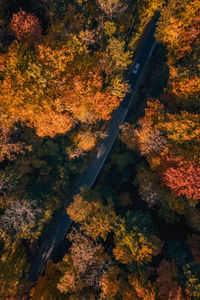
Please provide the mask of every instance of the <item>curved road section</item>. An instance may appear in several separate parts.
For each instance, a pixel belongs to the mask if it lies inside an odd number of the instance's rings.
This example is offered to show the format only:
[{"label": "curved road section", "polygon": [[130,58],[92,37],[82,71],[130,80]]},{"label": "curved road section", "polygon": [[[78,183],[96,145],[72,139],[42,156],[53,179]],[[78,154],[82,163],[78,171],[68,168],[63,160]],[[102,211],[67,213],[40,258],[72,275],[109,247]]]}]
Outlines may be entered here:
[{"label": "curved road section", "polygon": [[[155,21],[144,43],[136,61],[129,79],[131,86],[132,92],[126,95],[124,99],[118,109],[114,112],[109,124],[107,131],[107,135],[100,143],[88,168],[82,178],[80,185],[75,194],[79,193],[81,187],[86,186],[90,188],[92,187],[101,170],[101,169],[105,162],[114,143],[119,132],[119,126],[124,122],[126,117],[132,101],[137,91],[147,65],[155,47],[156,43],[154,36],[155,26],[156,21]],[[54,250],[65,237],[72,223],[72,222],[68,215],[64,212],[63,212],[58,222],[54,228],[49,238],[32,263],[29,274],[29,281],[35,281],[39,275],[44,271],[47,261],[51,256]]]}]

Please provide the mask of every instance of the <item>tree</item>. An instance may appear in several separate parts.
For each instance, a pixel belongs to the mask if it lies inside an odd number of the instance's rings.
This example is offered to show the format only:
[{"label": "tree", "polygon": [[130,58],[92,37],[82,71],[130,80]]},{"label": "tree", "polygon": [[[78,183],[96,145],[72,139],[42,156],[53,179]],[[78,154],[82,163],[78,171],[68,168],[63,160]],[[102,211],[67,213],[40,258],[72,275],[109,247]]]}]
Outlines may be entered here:
[{"label": "tree", "polygon": [[32,14],[27,13],[21,9],[20,9],[18,13],[14,14],[13,14],[10,25],[11,32],[15,35],[18,40],[29,44],[33,44],[39,41],[41,37],[41,35],[42,29],[38,18]]},{"label": "tree", "polygon": [[153,126],[153,123],[148,121],[148,119],[144,117],[138,121],[139,128],[135,130],[134,134],[137,141],[139,150],[142,156],[143,155],[147,155],[153,152],[159,153],[160,152],[164,151],[164,150],[167,146],[167,142],[165,138],[159,130]]},{"label": "tree", "polygon": [[90,287],[99,290],[99,281],[108,263],[108,257],[105,253],[102,245],[96,243],[86,236],[79,232],[73,228],[68,237],[72,243],[70,250],[70,253],[65,256],[63,260],[59,267],[63,274],[57,286],[61,292],[66,294],[72,292],[76,292],[80,290],[85,287]]},{"label": "tree", "polygon": [[5,299],[9,297],[11,299],[17,299],[17,297],[20,297],[20,290],[22,291],[23,286],[22,283],[22,279],[27,273],[29,269],[29,263],[27,259],[27,255],[26,250],[21,241],[18,239],[13,243],[7,239],[3,247],[1,246],[1,251],[0,270],[1,268],[0,277],[0,282],[1,286],[0,293],[0,298]]},{"label": "tree", "polygon": [[84,130],[80,130],[79,132],[73,134],[71,138],[72,138],[73,143],[79,148],[84,151],[89,151],[93,149],[97,141],[97,134],[93,133],[91,130],[87,130],[88,129]]},{"label": "tree", "polygon": [[36,225],[36,219],[41,212],[41,209],[37,207],[35,200],[30,203],[26,200],[21,201],[14,199],[9,205],[0,219],[0,223],[2,227],[6,231],[13,230],[15,234],[21,234],[19,233],[26,234],[30,234],[30,232]]},{"label": "tree", "polygon": [[135,125],[126,123],[121,127],[122,131],[121,136],[121,140],[126,144],[128,148],[138,150],[141,154],[146,156],[148,155],[152,156],[153,153],[161,153],[167,151],[168,144],[166,139],[161,130],[154,125],[157,123],[162,124],[163,120],[163,116],[164,110],[163,106],[157,101],[147,101],[148,106],[145,110],[145,115],[143,118],[139,119],[136,127]]},{"label": "tree", "polygon": [[108,268],[108,271],[104,272],[100,282],[101,288],[104,295],[109,298],[114,298],[120,290],[121,285],[122,281],[121,283],[122,270],[121,270],[117,267],[113,267],[115,266]]},{"label": "tree", "polygon": [[139,3],[138,8],[138,16],[139,14],[141,21],[142,19],[142,24],[144,23],[145,25],[145,21],[149,20],[154,14],[154,13],[162,8],[165,3],[165,1],[161,0],[143,0]]},{"label": "tree", "polygon": [[73,230],[68,236],[68,237],[72,243],[72,245],[70,249],[70,253],[75,269],[77,269],[81,277],[82,282],[84,282],[84,286],[98,287],[99,281],[101,277],[107,261],[108,257],[104,252],[104,248],[99,244],[95,243],[87,237],[75,230]]},{"label": "tree", "polygon": [[75,76],[69,90],[67,88],[64,92],[63,98],[65,107],[76,119],[84,123],[94,123],[100,119],[107,120],[110,118],[112,112],[118,107],[121,100],[123,100],[111,95],[109,92],[102,90],[103,84],[102,77],[99,75],[98,70],[93,70],[86,74],[86,73],[82,71],[82,74]]},{"label": "tree", "polygon": [[125,0],[98,0],[98,3],[101,10],[111,19],[115,16],[116,16],[123,13],[127,8],[128,6]]},{"label": "tree", "polygon": [[159,298],[159,299],[164,300],[166,299],[179,300],[183,299],[181,288],[178,284],[177,279],[176,281],[177,273],[178,271],[174,262],[175,261],[170,262],[170,261],[163,260],[157,270],[158,276],[156,280],[156,285],[158,293],[157,294]]},{"label": "tree", "polygon": [[24,154],[26,150],[31,151],[32,147],[31,146],[27,146],[26,144],[22,142],[18,142],[14,140],[14,132],[15,134],[14,128],[8,128],[4,125],[0,123],[0,162],[7,158],[10,161],[15,159],[17,154]]},{"label": "tree", "polygon": [[132,55],[130,51],[125,51],[125,42],[118,39],[114,37],[110,37],[112,38],[109,38],[107,47],[106,48],[106,52],[104,56],[105,62],[105,70],[106,74],[110,75],[112,74],[120,71],[120,72],[125,70],[131,62],[131,55]]},{"label": "tree", "polygon": [[61,300],[63,299],[63,295],[59,291],[56,286],[56,284],[59,280],[61,273],[57,265],[52,262],[53,261],[48,261],[47,264],[46,268],[45,273],[43,276],[39,276],[39,277],[36,283],[36,286],[31,289],[30,293],[31,299],[35,300],[48,299],[56,299]]},{"label": "tree", "polygon": [[169,156],[168,160],[172,163],[172,166],[168,167],[163,173],[161,178],[163,182],[167,185],[176,196],[186,196],[187,199],[190,200],[190,205],[193,206],[197,203],[200,198],[200,166],[191,161],[183,161],[179,159],[176,159],[172,157],[170,158]]},{"label": "tree", "polygon": [[186,277],[186,293],[191,297],[195,299],[198,299],[200,296],[200,267],[198,263],[193,262],[185,265],[183,269],[185,277]]},{"label": "tree", "polygon": [[103,204],[103,200],[101,198],[99,193],[95,191],[91,191],[86,189],[82,189],[80,193],[74,197],[74,200],[67,209],[67,212],[72,220],[80,224],[81,225],[81,229],[85,231],[88,235],[95,239],[99,237],[103,238],[105,240],[109,232],[111,232],[115,223],[117,218],[115,214],[112,201],[109,200],[107,205]]},{"label": "tree", "polygon": [[178,59],[185,55],[185,52],[192,52],[192,45],[198,36],[198,27],[199,21],[198,17],[200,5],[199,6],[199,1],[193,0],[188,1],[186,0],[181,1],[177,0],[170,0],[166,6],[165,5],[161,12],[161,17],[158,23],[156,37],[158,41],[162,42],[167,45],[168,50],[175,55]]},{"label": "tree", "polygon": [[128,279],[131,286],[135,291],[137,296],[136,295],[136,299],[151,300],[155,300],[156,298],[156,294],[155,289],[153,285],[148,279],[148,267],[145,274],[141,272],[140,274],[139,272],[136,274],[130,274]]},{"label": "tree", "polygon": [[155,174],[151,172],[147,169],[143,167],[142,167],[138,170],[137,175],[137,177],[136,177],[139,182],[139,193],[143,201],[144,200],[150,208],[154,206],[160,202],[162,198],[162,194],[160,189],[159,186],[159,182],[157,177],[156,174]]},{"label": "tree", "polygon": [[153,256],[155,256],[159,254],[162,248],[162,243],[160,239],[154,234],[152,221],[150,215],[144,213],[139,210],[133,213],[127,213],[125,219],[120,218],[114,230],[114,235],[115,247],[113,250],[116,259],[125,264],[130,264],[135,261],[138,265],[141,265],[151,261]]},{"label": "tree", "polygon": [[34,115],[34,110],[30,116],[29,114],[29,123],[32,127],[36,128],[36,133],[41,137],[49,136],[53,138],[58,134],[64,134],[72,128],[73,124],[72,118],[70,117],[68,113],[61,113],[57,112],[50,107],[45,107],[47,108],[39,113],[35,114]]},{"label": "tree", "polygon": [[171,114],[167,113],[164,122],[159,122],[157,126],[167,137],[167,138],[171,143],[176,144],[183,144],[181,145],[187,144],[191,141],[194,145],[199,141],[200,123],[200,119],[198,114],[193,114],[186,111],[181,111],[180,114]]},{"label": "tree", "polygon": [[131,149],[132,150],[136,150],[137,148],[137,142],[134,132],[135,134],[135,124],[131,124],[126,122],[124,124],[120,126],[121,131],[119,137],[122,142],[126,144],[127,148]]},{"label": "tree", "polygon": [[109,37],[115,34],[115,33],[117,29],[115,23],[110,21],[106,21],[104,24],[104,29],[105,35],[109,36]]}]

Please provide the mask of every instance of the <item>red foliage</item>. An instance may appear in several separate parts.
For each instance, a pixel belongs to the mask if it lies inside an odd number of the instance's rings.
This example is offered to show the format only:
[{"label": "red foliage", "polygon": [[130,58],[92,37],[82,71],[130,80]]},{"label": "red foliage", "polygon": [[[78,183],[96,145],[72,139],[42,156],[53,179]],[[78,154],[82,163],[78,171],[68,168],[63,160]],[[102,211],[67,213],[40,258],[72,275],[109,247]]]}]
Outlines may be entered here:
[{"label": "red foliage", "polygon": [[18,13],[14,14],[13,14],[10,25],[11,32],[15,35],[18,40],[21,41],[28,42],[29,44],[33,44],[39,40],[40,40],[41,34],[42,29],[38,18],[32,14],[27,13],[21,9]]},{"label": "red foliage", "polygon": [[162,180],[172,191],[176,196],[185,196],[189,199],[193,199],[196,200],[200,199],[200,165],[197,165],[195,162],[191,161],[181,161],[180,159],[176,159],[172,157],[168,157],[168,161],[172,165],[166,169],[162,174]]}]

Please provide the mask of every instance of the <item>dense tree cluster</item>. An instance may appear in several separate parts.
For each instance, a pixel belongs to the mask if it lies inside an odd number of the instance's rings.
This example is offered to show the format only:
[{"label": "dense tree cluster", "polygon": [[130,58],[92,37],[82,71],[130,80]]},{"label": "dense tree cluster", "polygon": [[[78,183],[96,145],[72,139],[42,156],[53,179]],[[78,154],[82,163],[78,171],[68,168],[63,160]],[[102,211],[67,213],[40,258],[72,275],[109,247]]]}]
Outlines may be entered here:
[{"label": "dense tree cluster", "polygon": [[[32,300],[51,299],[92,299],[191,300],[200,298],[200,154],[200,128],[199,101],[200,89],[199,48],[200,2],[196,0],[133,0],[87,0],[10,1],[0,0],[0,194],[0,299],[22,299],[25,291],[32,287],[29,296]],[[75,224],[67,236],[67,249],[59,262],[49,261],[44,274],[40,276],[35,284],[26,285],[29,266],[59,215],[70,199],[90,158],[89,154],[100,138],[105,136],[104,130],[108,121],[126,93],[130,91],[129,83],[124,80],[124,72],[132,62],[132,57],[145,27],[157,10],[161,10],[155,35],[159,43],[137,98],[147,96],[148,100],[137,107],[129,121],[122,125],[119,139],[94,189],[82,188],[67,208],[67,213]]]},{"label": "dense tree cluster", "polygon": [[[145,1],[111,0],[66,1],[60,0],[12,1],[0,0],[0,7],[0,169],[0,254],[1,284],[0,299],[23,297],[23,287],[31,261],[38,251],[53,223],[77,187],[78,181],[89,160],[87,153],[92,150],[100,139],[105,136],[104,131],[113,111],[118,107],[123,97],[129,90],[129,85],[123,78],[124,72],[130,64],[137,42],[155,10],[162,6],[163,1]],[[116,216],[113,201],[109,199],[105,200],[96,194],[86,196],[84,192],[75,198],[76,205],[70,207],[69,212],[79,224],[83,233],[76,233],[70,238],[72,243],[71,254],[66,260],[66,265],[73,266],[74,281],[79,278],[79,287],[75,284],[77,291],[88,281],[100,288],[100,278],[107,267],[108,258],[94,258],[103,253],[103,248],[91,240],[107,239],[116,224]],[[54,299],[62,299],[69,272],[49,262],[47,269],[48,279],[41,277],[39,285],[41,289],[49,282],[52,286],[50,277],[54,274],[61,291],[55,285],[49,292]],[[77,269],[75,250],[78,240],[83,244],[82,250],[91,248],[91,268],[83,272]],[[33,293],[33,298],[48,298],[48,290],[42,294],[37,288]],[[83,204],[91,208],[84,216]],[[80,217],[79,205],[84,217]],[[92,297],[87,289],[88,298]],[[89,259],[85,262],[90,265]]]}]

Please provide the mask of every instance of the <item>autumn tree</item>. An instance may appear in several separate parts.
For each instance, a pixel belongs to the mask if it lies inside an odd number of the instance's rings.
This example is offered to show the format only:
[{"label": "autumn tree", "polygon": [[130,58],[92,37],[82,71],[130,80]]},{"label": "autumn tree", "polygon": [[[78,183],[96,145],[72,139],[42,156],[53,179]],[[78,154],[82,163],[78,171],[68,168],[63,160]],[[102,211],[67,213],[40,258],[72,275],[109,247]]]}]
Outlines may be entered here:
[{"label": "autumn tree", "polygon": [[181,287],[178,284],[177,279],[177,275],[178,271],[174,261],[170,262],[170,261],[163,260],[157,270],[158,276],[156,280],[157,294],[160,300],[164,299],[162,300],[168,299],[179,300],[183,299]]},{"label": "autumn tree", "polygon": [[102,199],[97,191],[91,191],[86,189],[82,189],[80,193],[74,197],[74,200],[67,209],[67,212],[72,220],[80,224],[81,225],[81,229],[85,231],[88,235],[95,239],[99,237],[103,238],[105,240],[109,232],[111,232],[116,221],[117,217],[116,217],[112,201],[109,199],[107,204],[104,204]]},{"label": "autumn tree", "polygon": [[15,234],[19,234],[21,233],[26,235],[26,234],[30,235],[32,230],[36,225],[36,219],[41,213],[41,209],[36,207],[36,202],[32,201],[30,202],[26,200],[20,201],[15,199],[11,201],[11,202],[0,219],[0,223],[2,228],[6,231],[14,231]]},{"label": "autumn tree", "polygon": [[181,111],[180,114],[172,114],[166,113],[164,122],[158,122],[156,126],[160,129],[163,134],[167,137],[168,143],[170,143],[173,148],[177,149],[179,144],[181,148],[185,148],[189,151],[193,146],[193,151],[194,152],[190,151],[194,158],[198,159],[197,150],[198,145],[200,136],[200,118],[198,114],[193,114],[186,111]]},{"label": "autumn tree", "polygon": [[167,142],[165,138],[159,130],[153,126],[153,125],[148,119],[144,117],[144,118],[139,120],[138,122],[139,128],[136,129],[134,133],[138,144],[139,150],[142,155],[147,155],[152,152],[156,152],[158,153],[162,151],[166,148],[167,144]]},{"label": "autumn tree", "polygon": [[82,75],[78,75],[74,78],[70,87],[70,90],[66,89],[63,96],[65,101],[63,104],[68,111],[78,120],[84,123],[94,123],[100,119],[107,120],[110,118],[112,112],[118,107],[120,102],[123,99],[120,99],[108,92],[102,90],[103,86],[103,81],[97,70],[97,72],[90,71],[88,74],[82,73]]},{"label": "autumn tree", "polygon": [[157,176],[152,172],[148,171],[148,169],[142,167],[138,170],[137,175],[137,177],[136,177],[139,182],[139,193],[143,201],[144,200],[150,208],[156,205],[157,203],[158,205],[161,200],[162,202],[162,195],[161,190],[159,187],[159,182]]},{"label": "autumn tree", "polygon": [[25,154],[26,151],[30,151],[31,150],[31,146],[27,146],[26,144],[22,142],[16,141],[16,138],[14,138],[15,132],[14,128],[9,128],[2,124],[0,124],[0,162],[4,160],[5,159],[7,159],[11,161],[15,159],[18,153],[19,154]]},{"label": "autumn tree", "polygon": [[165,184],[170,188],[175,195],[180,196],[186,196],[187,199],[190,200],[190,205],[194,206],[198,201],[200,198],[200,166],[191,161],[183,161],[179,159],[173,159],[173,157],[168,157],[169,161],[171,161],[172,165],[165,170],[162,175],[162,179]]},{"label": "autumn tree", "polygon": [[161,17],[158,23],[156,36],[157,40],[166,44],[169,51],[178,58],[180,58],[187,52],[191,53],[193,42],[197,39],[198,35],[198,31],[199,19],[198,17],[200,8],[199,1],[193,0],[188,1],[186,0],[182,1],[176,0],[170,0],[166,6],[165,5],[161,12]]},{"label": "autumn tree", "polygon": [[199,11],[200,7],[198,1],[194,0],[186,1],[188,0],[181,1],[175,0],[171,0],[163,7],[156,31],[156,39],[166,45],[168,52],[168,61],[170,76],[168,84],[168,98],[167,103],[174,107],[174,106],[191,108],[192,106],[196,112],[195,108],[199,107],[199,92],[200,88],[199,77],[199,71],[197,67],[198,55],[198,41]]},{"label": "autumn tree", "polygon": [[163,0],[152,0],[154,1],[148,0],[144,0],[140,2],[138,6],[138,14],[140,17],[143,23],[145,24],[145,21],[147,21],[153,16],[155,12],[161,10],[161,9],[165,3],[165,1]]},{"label": "autumn tree", "polygon": [[105,71],[108,75],[118,71],[118,72],[127,69],[128,66],[131,62],[131,52],[129,51],[125,51],[125,42],[118,39],[114,37],[111,37],[108,42],[108,44],[106,48],[106,55],[104,55],[105,63]]},{"label": "autumn tree", "polygon": [[126,10],[128,6],[125,0],[98,0],[98,3],[101,10],[111,19],[115,16],[121,14]]},{"label": "autumn tree", "polygon": [[[136,126],[132,124],[125,123],[121,128],[121,140],[126,143],[129,148],[134,150],[138,149],[141,154],[146,156],[149,154],[158,153],[166,151],[167,147],[167,141],[163,133],[154,125],[159,121],[163,121],[163,115],[164,111],[162,112],[163,108],[161,104],[157,101],[152,102],[148,101],[148,107],[145,111],[145,115],[143,118],[139,119]],[[159,118],[159,120],[156,119]]]},{"label": "autumn tree", "polygon": [[53,296],[55,299],[62,300],[63,296],[61,292],[57,289],[56,284],[59,280],[61,273],[57,265],[52,262],[53,261],[48,261],[47,264],[44,275],[39,277],[36,283],[35,287],[32,288],[30,292],[31,299],[35,300],[39,300],[43,298],[46,299],[51,299]]},{"label": "autumn tree", "polygon": [[102,291],[105,296],[110,298],[114,298],[120,290],[123,281],[122,278],[122,270],[121,270],[117,267],[113,267],[115,266],[111,267],[105,272],[104,272],[100,282],[101,287]]},{"label": "autumn tree", "polygon": [[136,299],[153,300],[157,299],[156,298],[156,292],[154,287],[150,280],[148,278],[148,274],[149,272],[147,267],[145,275],[144,272],[139,272],[136,274],[133,273],[128,276],[128,280],[130,285],[134,290],[136,294]]},{"label": "autumn tree", "polygon": [[10,25],[11,32],[15,35],[18,40],[29,44],[33,44],[37,42],[41,39],[41,35],[42,29],[38,18],[32,14],[27,13],[21,9],[17,12],[18,13],[13,14]]},{"label": "autumn tree", "polygon": [[99,290],[99,281],[108,263],[108,257],[105,253],[103,247],[99,244],[96,243],[86,236],[79,232],[73,228],[68,237],[72,243],[69,254],[65,256],[62,263],[60,263],[59,268],[63,274],[57,286],[61,292],[66,294],[72,292],[77,292],[84,287],[90,287]]},{"label": "autumn tree", "polygon": [[196,263],[196,262],[192,262],[187,264],[183,267],[184,274],[186,279],[186,283],[185,287],[186,289],[186,293],[191,297],[195,299],[198,299],[200,296],[200,279],[199,281],[200,275],[200,269],[199,264]]},{"label": "autumn tree", "polygon": [[151,261],[153,256],[155,256],[159,254],[162,248],[162,243],[160,239],[156,235],[153,230],[153,226],[152,221],[150,215],[145,214],[138,210],[132,214],[132,212],[128,213],[124,219],[120,218],[114,230],[114,235],[115,247],[113,250],[116,259],[125,264],[131,264],[133,261],[140,265],[144,264]]},{"label": "autumn tree", "polygon": [[22,243],[19,239],[15,240],[13,244],[8,238],[6,242],[1,248],[1,252],[0,267],[1,270],[0,275],[0,285],[1,283],[0,295],[1,299],[5,299],[9,297],[11,299],[16,299],[19,295],[20,290],[22,291],[23,286],[21,281],[23,277],[27,274],[29,267],[29,263],[28,263],[26,250]]}]

